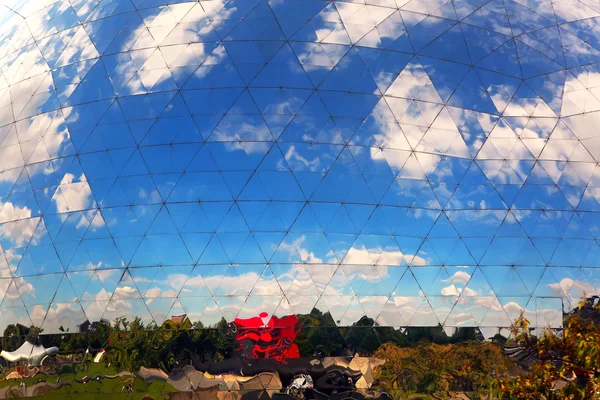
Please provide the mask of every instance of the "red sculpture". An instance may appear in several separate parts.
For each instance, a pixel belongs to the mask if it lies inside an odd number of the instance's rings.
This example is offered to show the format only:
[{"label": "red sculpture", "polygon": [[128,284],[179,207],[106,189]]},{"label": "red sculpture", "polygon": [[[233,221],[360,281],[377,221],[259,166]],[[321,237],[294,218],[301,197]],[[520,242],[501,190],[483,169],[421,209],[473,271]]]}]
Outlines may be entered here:
[{"label": "red sculpture", "polygon": [[294,342],[299,331],[298,326],[298,319],[295,315],[291,315],[280,318],[272,316],[265,325],[264,319],[268,317],[268,313],[262,312],[259,316],[245,319],[237,318],[233,321],[237,329],[236,335],[236,339],[240,345],[239,350],[248,358],[271,358],[281,362],[289,358],[300,358],[298,347]]}]

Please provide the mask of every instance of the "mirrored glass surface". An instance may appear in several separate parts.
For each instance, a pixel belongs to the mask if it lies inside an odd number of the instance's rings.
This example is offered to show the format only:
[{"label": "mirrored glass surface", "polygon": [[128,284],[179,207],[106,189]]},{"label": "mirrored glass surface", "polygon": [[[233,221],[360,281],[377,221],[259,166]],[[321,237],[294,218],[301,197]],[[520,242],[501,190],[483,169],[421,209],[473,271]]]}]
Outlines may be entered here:
[{"label": "mirrored glass surface", "polygon": [[[466,329],[484,339],[505,333],[521,314],[536,328],[562,328],[563,318],[582,298],[600,295],[600,7],[592,1],[262,0],[1,0],[0,9],[0,327],[5,381],[0,383],[0,397],[112,393],[123,398],[134,393],[168,393],[201,389],[273,391],[289,384],[261,378],[252,383],[195,376],[196,371],[217,375],[237,368],[236,357],[274,359],[371,353],[382,343],[413,335],[416,329],[436,329],[448,338]],[[33,385],[34,368],[65,377]],[[143,357],[131,354],[133,342],[157,347]],[[136,371],[111,386],[102,380],[125,371]],[[9,380],[18,363],[20,381]]]}]

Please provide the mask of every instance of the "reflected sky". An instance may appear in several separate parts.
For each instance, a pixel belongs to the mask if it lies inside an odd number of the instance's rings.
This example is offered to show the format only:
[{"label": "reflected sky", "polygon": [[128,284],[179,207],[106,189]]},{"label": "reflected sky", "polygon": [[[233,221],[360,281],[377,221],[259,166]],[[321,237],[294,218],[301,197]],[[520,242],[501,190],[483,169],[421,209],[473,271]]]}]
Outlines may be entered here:
[{"label": "reflected sky", "polygon": [[534,326],[561,326],[563,309],[568,311],[585,295],[600,294],[600,7],[588,1],[486,0],[216,0],[210,1],[122,0],[101,1],[1,0],[0,19],[0,322],[41,326],[47,334],[88,321],[138,316],[147,323],[183,314],[206,325],[239,317],[328,311],[339,325],[349,325],[366,314],[382,326],[507,327],[523,310]]}]

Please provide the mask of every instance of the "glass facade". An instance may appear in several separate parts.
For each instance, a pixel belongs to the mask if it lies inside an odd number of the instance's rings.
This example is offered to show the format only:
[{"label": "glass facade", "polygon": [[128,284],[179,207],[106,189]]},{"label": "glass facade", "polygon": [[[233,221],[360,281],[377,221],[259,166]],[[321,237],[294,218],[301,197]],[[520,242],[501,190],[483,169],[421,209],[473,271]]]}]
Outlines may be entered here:
[{"label": "glass facade", "polygon": [[[376,360],[367,357],[383,343],[433,331],[450,339],[464,334],[483,339],[504,334],[522,312],[535,328],[561,328],[564,316],[582,297],[600,294],[600,4],[591,0],[210,0],[0,0],[0,315],[5,383],[0,382],[0,396],[53,394],[61,398],[98,394],[172,399],[175,392],[210,388],[208,375],[234,371],[253,376],[252,390],[271,395],[318,358],[361,354],[351,365],[338,360],[338,383],[319,383],[326,389],[350,380],[355,387],[368,388]],[[29,381],[35,369],[72,378],[35,385]],[[222,390],[251,391],[239,380],[216,385]],[[114,381],[105,377],[135,371]],[[137,340],[143,354],[128,345]]]}]

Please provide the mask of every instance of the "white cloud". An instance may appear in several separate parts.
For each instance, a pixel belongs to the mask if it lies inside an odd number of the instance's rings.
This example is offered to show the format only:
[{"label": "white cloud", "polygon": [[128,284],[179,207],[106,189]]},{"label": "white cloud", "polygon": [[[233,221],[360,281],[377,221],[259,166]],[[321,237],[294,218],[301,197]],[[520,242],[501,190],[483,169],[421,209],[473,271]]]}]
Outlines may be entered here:
[{"label": "white cloud", "polygon": [[[284,156],[286,161],[289,165],[294,165],[293,170],[305,170],[313,172],[323,172],[323,168],[320,168],[322,163],[319,157],[315,156],[311,161],[296,151],[296,147],[293,145],[291,145],[286,152]],[[282,164],[281,160],[278,165],[282,169],[286,169]]]},{"label": "white cloud", "polygon": [[466,285],[469,281],[471,279],[471,275],[468,273],[464,271],[456,271],[453,275],[449,277],[450,278],[442,281],[445,282],[451,282],[454,284]]},{"label": "white cloud", "polygon": [[79,211],[88,209],[92,207],[93,201],[91,190],[83,174],[77,179],[70,173],[66,173],[60,183],[59,189],[55,195],[54,200],[56,204],[56,209],[58,213],[65,213],[75,211]]},{"label": "white cloud", "polygon": [[[31,218],[32,211],[27,207],[19,207],[10,202],[2,203],[0,201],[0,207],[2,207],[0,211],[0,236],[1,236],[11,241],[15,247],[20,247],[26,244],[31,240],[36,228],[38,225],[40,218],[37,217]],[[36,241],[42,238],[32,238]]]},{"label": "white cloud", "polygon": [[409,264],[417,266],[423,266],[427,264],[426,260],[420,256],[410,255],[406,255],[399,251],[386,251],[380,248],[372,248],[368,249],[364,247],[358,249],[352,246],[343,260],[344,264],[364,264],[369,265],[374,263],[374,258],[377,265],[404,265]]},{"label": "white cloud", "polygon": [[11,221],[17,221],[15,220],[30,218],[31,216],[31,211],[27,206],[19,207],[10,202],[0,203],[0,224]]},{"label": "white cloud", "polygon": [[79,217],[74,222],[77,229],[89,229],[94,230],[105,225],[105,222],[100,213],[95,210],[95,201],[93,197],[91,189],[83,174],[77,179],[72,173],[66,173],[63,177],[58,188],[53,197],[57,212],[59,213],[62,220],[65,221],[72,212],[81,212]]},{"label": "white cloud", "polygon": [[558,297],[562,297],[565,295],[571,298],[583,298],[583,296],[590,296],[600,294],[600,286],[596,287],[593,283],[589,282],[585,282],[577,280],[570,278],[563,278],[557,283],[548,284],[549,289]]},{"label": "white cloud", "polygon": [[[272,145],[273,137],[265,124],[261,121],[255,123],[243,122],[243,116],[239,118],[233,116],[226,121],[224,120],[219,126],[210,136],[210,141],[224,142],[223,144],[228,151],[232,152],[238,150],[244,151],[248,154],[259,153],[266,153]],[[240,144],[241,141],[245,141],[241,145]]]}]

